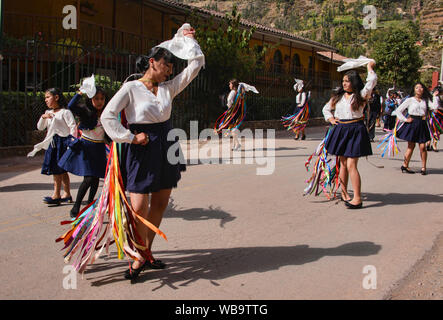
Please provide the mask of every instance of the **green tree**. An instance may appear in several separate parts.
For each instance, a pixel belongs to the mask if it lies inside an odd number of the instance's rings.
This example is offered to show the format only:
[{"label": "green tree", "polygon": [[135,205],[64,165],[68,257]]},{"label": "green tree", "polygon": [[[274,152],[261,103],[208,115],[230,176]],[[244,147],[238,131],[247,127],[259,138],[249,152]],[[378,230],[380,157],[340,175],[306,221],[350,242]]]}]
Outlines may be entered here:
[{"label": "green tree", "polygon": [[263,57],[268,47],[266,46],[260,50],[256,47],[250,47],[250,40],[256,28],[251,28],[247,29],[241,26],[240,22],[241,16],[238,12],[235,6],[231,13],[226,15],[226,19],[216,25],[212,20],[203,19],[195,15],[192,16],[191,23],[196,29],[196,36],[201,48],[205,55],[206,61],[206,66],[204,72],[211,75],[210,91],[217,94],[225,88],[229,79],[234,78],[246,81],[255,70],[261,66]]},{"label": "green tree", "polygon": [[379,76],[380,82],[387,84],[393,84],[397,86],[409,86],[419,79],[419,74],[418,70],[422,64],[419,54],[419,48],[416,46],[414,37],[411,33],[409,29],[402,27],[384,31],[380,41],[376,42],[373,52],[373,56],[377,63],[377,68]]}]

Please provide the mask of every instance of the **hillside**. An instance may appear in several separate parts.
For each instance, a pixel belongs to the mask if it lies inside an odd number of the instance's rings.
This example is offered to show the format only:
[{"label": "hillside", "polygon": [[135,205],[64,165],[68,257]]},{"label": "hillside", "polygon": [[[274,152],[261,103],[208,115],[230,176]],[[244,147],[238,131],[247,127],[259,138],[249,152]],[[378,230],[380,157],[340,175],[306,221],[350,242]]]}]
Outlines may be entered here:
[{"label": "hillside", "polygon": [[252,1],[244,0],[231,1],[199,0],[180,0],[191,5],[224,13],[229,13],[235,3],[243,18],[261,24],[277,28],[314,40],[329,44],[338,48],[340,54],[351,57],[355,57],[361,54],[369,54],[371,49],[367,44],[373,30],[365,30],[361,25],[364,18],[363,8],[365,4],[373,4],[377,9],[377,28],[385,29],[391,26],[409,25],[416,29],[417,37],[422,48],[421,55],[424,65],[440,66],[441,62],[443,19],[443,0],[399,0],[395,1],[385,0],[334,0],[330,1],[316,0],[256,0]]}]

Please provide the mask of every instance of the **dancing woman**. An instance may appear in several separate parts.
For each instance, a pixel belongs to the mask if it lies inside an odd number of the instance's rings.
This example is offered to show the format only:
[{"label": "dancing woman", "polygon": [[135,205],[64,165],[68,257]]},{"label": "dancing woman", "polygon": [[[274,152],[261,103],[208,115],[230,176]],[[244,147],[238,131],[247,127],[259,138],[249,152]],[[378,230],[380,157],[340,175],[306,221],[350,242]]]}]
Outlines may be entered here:
[{"label": "dancing woman", "polygon": [[307,123],[309,119],[309,108],[308,101],[310,97],[310,92],[306,92],[306,86],[304,81],[296,79],[296,83],[294,86],[294,90],[298,93],[294,102],[291,106],[293,109],[293,114],[288,117],[283,117],[282,121],[285,127],[294,131],[295,135],[294,139],[297,140],[299,139],[300,131],[302,135],[301,140],[305,140],[306,137],[305,132],[305,128]]},{"label": "dancing woman", "polygon": [[[441,87],[437,87],[433,89],[432,93],[437,101],[436,103],[438,107],[437,108],[437,109],[434,113],[435,118],[431,119],[430,126],[435,126],[435,135],[434,133],[432,137],[432,144],[430,140],[427,144],[427,151],[431,151],[438,152],[437,143],[440,137],[440,135],[443,131],[443,126],[440,124],[443,124],[443,103],[440,96],[442,93],[442,89]],[[431,120],[435,120],[434,124]]]},{"label": "dancing woman", "polygon": [[[373,69],[376,63],[372,60],[367,65],[368,74],[365,85],[356,70],[348,70],[343,77],[342,85],[332,96],[328,103],[324,106],[323,113],[325,120],[334,125],[325,143],[325,147],[328,153],[339,157],[340,168],[339,172],[339,176],[341,188],[341,200],[345,202],[346,206],[351,209],[357,209],[362,208],[361,191],[361,178],[357,167],[359,158],[365,156],[372,155],[372,150],[368,133],[363,120],[364,118],[363,112],[366,102],[371,96],[372,91],[377,82],[377,76]],[[348,181],[349,177],[354,190],[354,194],[352,200],[348,192]]]},{"label": "dancing woman", "polygon": [[[237,79],[231,79],[229,82],[229,89],[231,90],[227,98],[227,108],[230,109],[234,107],[234,104],[237,93],[239,82]],[[227,131],[227,134],[231,133],[232,137],[233,137],[234,143],[233,150],[238,150],[242,147],[238,139],[239,132],[239,128],[232,128],[231,130]],[[235,118],[231,121],[235,122]],[[237,117],[239,116],[238,114]]]},{"label": "dancing woman", "polygon": [[[404,123],[397,129],[397,137],[408,142],[408,146],[405,152],[403,165],[401,167],[402,173],[407,173],[412,174],[416,172],[410,170],[409,163],[416,144],[417,142],[419,144],[420,152],[422,162],[421,175],[427,175],[426,167],[427,157],[426,143],[431,140],[431,137],[426,119],[428,115],[429,109],[434,110],[438,109],[438,101],[437,96],[434,92],[434,99],[429,91],[421,82],[417,82],[410,91],[410,98],[408,98],[395,110],[395,114],[398,120]],[[407,119],[403,114],[406,109],[408,114]]]},{"label": "dancing woman", "polygon": [[[138,80],[126,82],[109,102],[101,117],[102,124],[106,132],[114,142],[127,144],[123,151],[125,160],[121,165],[126,173],[126,188],[129,193],[133,210],[139,215],[157,227],[160,225],[165,210],[168,204],[172,189],[176,187],[181,177],[180,170],[180,164],[171,164],[168,158],[168,150],[174,142],[167,140],[167,135],[172,128],[170,120],[173,99],[197,76],[204,63],[204,56],[194,38],[195,29],[181,27],[178,32],[184,37],[191,38],[193,57],[188,59],[188,65],[181,73],[171,80],[166,81],[173,71],[174,55],[166,49],[158,46],[152,49],[149,55],[138,60],[137,66],[139,70],[143,72],[143,76]],[[157,260],[153,259],[151,249],[155,233],[138,220],[136,227],[147,248],[144,252],[140,252],[142,258],[135,260],[124,276],[128,279],[135,279],[146,266],[165,267]],[[118,119],[118,115],[124,109],[129,129],[124,128]]]}]

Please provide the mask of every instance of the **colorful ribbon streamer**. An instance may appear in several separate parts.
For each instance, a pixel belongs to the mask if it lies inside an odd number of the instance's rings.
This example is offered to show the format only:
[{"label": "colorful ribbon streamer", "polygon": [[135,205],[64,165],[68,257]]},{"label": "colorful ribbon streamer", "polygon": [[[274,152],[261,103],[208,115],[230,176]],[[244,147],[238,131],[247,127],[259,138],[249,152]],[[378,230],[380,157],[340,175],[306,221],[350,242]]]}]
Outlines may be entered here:
[{"label": "colorful ribbon streamer", "polygon": [[323,192],[328,199],[329,200],[335,198],[338,189],[340,185],[339,178],[339,171],[340,167],[338,157],[328,159],[328,153],[325,147],[325,144],[332,130],[332,125],[328,130],[324,138],[320,143],[313,154],[309,157],[305,163],[305,168],[309,173],[309,167],[314,155],[317,156],[311,177],[305,182],[309,184],[304,190],[304,195],[310,195],[314,192],[316,197]]},{"label": "colorful ribbon streamer", "polygon": [[233,106],[226,111],[219,117],[215,123],[214,130],[216,133],[220,133],[223,130],[231,130],[239,128],[244,119],[246,114],[245,91],[239,86],[236,96],[234,100]]},{"label": "colorful ribbon streamer", "polygon": [[[144,258],[153,261],[152,255],[138,233],[136,227],[136,220],[141,222],[166,240],[166,235],[151,223],[136,213],[128,203],[123,185],[119,164],[118,149],[119,145],[113,142],[108,160],[105,179],[101,194],[96,201],[90,204],[81,211],[74,221],[62,221],[61,224],[71,224],[71,229],[55,241],[64,241],[66,251],[64,255],[66,264],[78,253],[73,266],[79,273],[83,273],[87,265],[93,263],[100,255],[104,249],[109,253],[109,246],[115,241],[119,260],[125,257],[137,260]],[[105,218],[108,219],[105,225]]]},{"label": "colorful ribbon streamer", "polygon": [[286,117],[282,117],[281,121],[282,121],[284,126],[286,127],[288,131],[291,130],[295,133],[305,128],[309,119],[309,106],[308,102],[306,102],[302,109],[297,113],[293,115]]}]

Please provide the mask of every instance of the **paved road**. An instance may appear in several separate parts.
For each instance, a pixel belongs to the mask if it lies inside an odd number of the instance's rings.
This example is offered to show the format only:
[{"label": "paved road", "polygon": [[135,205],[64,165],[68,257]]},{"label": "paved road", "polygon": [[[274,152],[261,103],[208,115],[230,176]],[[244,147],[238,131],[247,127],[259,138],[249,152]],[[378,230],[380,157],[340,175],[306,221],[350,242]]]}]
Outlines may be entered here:
[{"label": "paved road", "polygon": [[[52,179],[40,174],[41,156],[33,159],[14,158],[0,161],[0,237],[1,299],[383,299],[396,282],[401,280],[432,245],[443,228],[441,205],[443,201],[443,152],[429,154],[429,176],[401,174],[400,169],[402,154],[393,159],[382,159],[373,142],[374,156],[370,157],[371,163],[385,166],[381,170],[362,158],[359,165],[363,183],[364,210],[348,210],[340,201],[328,201],[323,197],[305,197],[301,194],[308,176],[303,164],[324,135],[324,128],[307,128],[307,141],[295,141],[285,132],[277,132],[274,146],[254,146],[255,151],[275,152],[275,171],[270,175],[257,175],[257,164],[234,164],[190,165],[174,192],[161,227],[168,237],[168,242],[158,237],[153,247],[155,256],[168,264],[168,269],[145,271],[134,286],[122,277],[129,262],[117,259],[115,250],[88,268],[82,279],[79,275],[76,289],[64,289],[64,263],[60,244],[54,240],[68,229],[59,223],[68,217],[71,205],[49,207],[41,202],[41,198],[52,193]],[[418,171],[420,167],[419,154],[416,150],[410,167]],[[367,279],[376,275],[376,289],[366,289]],[[82,178],[71,176],[74,196]],[[245,158],[246,151],[234,154]],[[403,152],[406,144],[402,142],[399,146]]]}]

